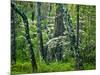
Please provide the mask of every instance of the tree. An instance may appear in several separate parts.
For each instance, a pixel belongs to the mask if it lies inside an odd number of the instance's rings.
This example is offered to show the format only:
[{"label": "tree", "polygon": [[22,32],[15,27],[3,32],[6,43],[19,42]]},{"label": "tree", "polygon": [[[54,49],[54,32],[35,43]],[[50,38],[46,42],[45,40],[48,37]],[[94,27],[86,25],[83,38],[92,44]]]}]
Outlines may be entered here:
[{"label": "tree", "polygon": [[16,25],[16,15],[15,11],[11,8],[11,16],[12,14],[11,19],[11,64],[16,64],[16,29],[15,31]]},{"label": "tree", "polygon": [[37,2],[37,30],[39,42],[39,46],[42,58],[46,61],[44,48],[43,43],[42,32],[41,29],[42,31],[41,26],[41,11],[40,13],[41,9],[40,11],[41,3],[39,2]]},{"label": "tree", "polygon": [[56,22],[55,26],[55,30],[54,37],[59,37],[57,36],[63,35],[64,30],[65,30],[63,22],[63,8],[62,4],[58,4],[56,5],[57,7],[56,11],[56,15],[55,22]]},{"label": "tree", "polygon": [[76,39],[77,37],[76,42],[76,69],[80,70],[83,69],[82,60],[80,56],[80,52],[79,49],[80,51],[79,46],[79,5],[76,6],[77,16],[77,31],[76,29],[77,33]]},{"label": "tree", "polygon": [[25,14],[23,13],[25,12],[20,11],[13,2],[12,4],[11,2],[11,6],[13,9],[14,10],[22,17],[24,23],[26,35],[26,38],[29,46],[30,52],[31,62],[33,70],[33,72],[36,71],[37,67],[35,56],[33,49],[33,47],[30,36],[29,30],[29,26],[27,18]]},{"label": "tree", "polygon": [[[54,37],[63,36],[63,34],[65,30],[63,22],[63,6],[64,5],[60,4],[55,5],[57,6],[56,12],[55,25],[55,30]],[[61,61],[62,57],[62,47],[63,46],[59,45],[59,40],[55,51],[56,52],[56,56],[58,61]]]}]

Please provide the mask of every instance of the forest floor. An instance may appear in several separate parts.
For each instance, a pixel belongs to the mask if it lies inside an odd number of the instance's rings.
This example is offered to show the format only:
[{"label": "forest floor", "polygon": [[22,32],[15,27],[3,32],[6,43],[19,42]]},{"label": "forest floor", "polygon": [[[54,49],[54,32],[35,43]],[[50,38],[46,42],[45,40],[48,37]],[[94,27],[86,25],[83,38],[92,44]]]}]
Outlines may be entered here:
[{"label": "forest floor", "polygon": [[[73,62],[68,62],[66,63],[62,62],[64,63],[61,62],[57,63],[59,62],[54,62],[47,64],[46,64],[42,62],[43,63],[37,63],[38,68],[36,72],[33,73],[39,73],[52,72],[58,72],[71,71],[75,71],[75,63]],[[16,63],[18,64],[12,66],[11,69],[11,75],[22,74],[27,74],[32,73],[32,67],[31,63],[27,62],[23,63],[24,64],[20,63]],[[90,64],[84,64],[84,69],[86,70],[95,69],[95,66],[94,66]]]}]

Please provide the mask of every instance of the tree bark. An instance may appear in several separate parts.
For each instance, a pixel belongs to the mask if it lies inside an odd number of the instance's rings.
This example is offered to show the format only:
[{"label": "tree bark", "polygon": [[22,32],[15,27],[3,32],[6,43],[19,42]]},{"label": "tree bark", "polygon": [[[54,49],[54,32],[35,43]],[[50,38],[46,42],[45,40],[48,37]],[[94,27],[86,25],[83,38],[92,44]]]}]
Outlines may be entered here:
[{"label": "tree bark", "polygon": [[63,13],[62,15],[63,11],[62,6],[63,8],[62,4],[57,4],[56,14],[55,23],[56,21],[55,28],[55,32],[54,37],[59,37],[57,36],[63,35],[64,30],[65,30],[63,22]]},{"label": "tree bark", "polygon": [[76,46],[76,69],[78,70],[82,70],[83,69],[82,60],[80,56],[79,45],[79,5],[76,6],[77,14],[77,33]]},{"label": "tree bark", "polygon": [[11,10],[11,16],[12,14],[11,19],[11,64],[16,64],[16,29],[15,31],[16,26],[15,23],[16,25],[15,18],[16,20],[16,15],[14,10],[12,8]]},{"label": "tree bark", "polygon": [[[54,37],[63,36],[63,33],[65,30],[63,22],[63,8],[62,4],[58,4],[57,3],[56,7],[57,5],[56,14],[55,23],[56,21],[55,26],[55,30]],[[61,61],[62,57],[62,46],[59,45],[59,42],[61,41],[58,41],[57,47],[55,51],[56,53],[55,52],[56,56],[55,57],[57,57],[57,60],[60,61]],[[54,57],[54,56],[53,56],[53,57]]]},{"label": "tree bark", "polygon": [[33,47],[30,36],[29,29],[29,25],[28,20],[26,16],[23,12],[18,9],[14,3],[11,3],[11,7],[22,17],[24,23],[26,35],[26,38],[29,46],[30,52],[31,61],[33,70],[34,73],[36,71],[37,67],[35,56],[33,49]]},{"label": "tree bark", "polygon": [[46,60],[44,48],[43,43],[42,33],[41,24],[41,14],[40,10],[41,12],[40,8],[41,4],[40,2],[37,2],[37,30],[39,42],[39,46],[42,58],[45,60]]}]

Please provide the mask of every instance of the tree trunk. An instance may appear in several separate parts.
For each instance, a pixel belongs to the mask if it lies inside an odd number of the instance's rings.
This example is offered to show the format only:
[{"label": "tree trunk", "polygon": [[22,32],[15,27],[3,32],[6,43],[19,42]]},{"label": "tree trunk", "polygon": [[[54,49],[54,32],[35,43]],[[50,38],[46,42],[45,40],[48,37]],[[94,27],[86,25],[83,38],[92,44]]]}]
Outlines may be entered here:
[{"label": "tree trunk", "polygon": [[82,60],[80,56],[79,45],[79,6],[78,4],[76,8],[77,10],[77,33],[76,46],[76,69],[78,70],[82,70],[83,69]]},{"label": "tree trunk", "polygon": [[34,21],[34,16],[35,18],[34,12],[33,10],[32,13],[32,21]]},{"label": "tree trunk", "polygon": [[15,31],[16,26],[15,23],[16,25],[15,18],[16,20],[16,15],[14,10],[12,8],[11,10],[11,16],[12,14],[11,19],[11,64],[16,64],[16,29]]},{"label": "tree trunk", "polygon": [[37,68],[36,59],[35,60],[35,55],[33,51],[33,47],[30,36],[29,29],[29,24],[26,16],[23,12],[18,9],[14,3],[11,3],[11,7],[22,17],[24,23],[26,35],[26,38],[29,46],[30,52],[31,62],[32,64],[33,72],[35,72]]},{"label": "tree trunk", "polygon": [[[65,29],[64,27],[63,20],[63,8],[62,4],[57,4],[56,7],[57,5],[56,14],[55,23],[56,21],[55,26],[55,30],[54,37],[63,36],[63,33]],[[59,46],[59,44],[60,40],[57,45],[57,47],[55,51],[56,52],[56,56],[58,61],[61,61],[62,57],[62,46]]]},{"label": "tree trunk", "polygon": [[63,35],[64,30],[65,30],[63,22],[63,13],[62,9],[63,11],[62,6],[63,8],[62,4],[57,4],[56,14],[55,23],[56,21],[55,28],[55,32],[54,37],[59,37],[57,36]]},{"label": "tree trunk", "polygon": [[43,43],[42,33],[41,24],[41,11],[40,13],[41,10],[40,9],[41,3],[37,2],[37,30],[39,42],[39,46],[42,58],[45,60],[46,60],[44,48]]}]

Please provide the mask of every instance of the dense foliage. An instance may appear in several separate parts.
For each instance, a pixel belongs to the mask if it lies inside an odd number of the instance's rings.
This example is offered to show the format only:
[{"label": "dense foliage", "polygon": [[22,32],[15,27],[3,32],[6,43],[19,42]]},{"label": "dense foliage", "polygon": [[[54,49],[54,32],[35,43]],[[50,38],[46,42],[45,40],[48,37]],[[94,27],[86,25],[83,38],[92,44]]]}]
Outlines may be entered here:
[{"label": "dense foliage", "polygon": [[47,3],[18,1],[12,1],[11,4],[11,74],[31,73],[36,72],[36,73],[43,72],[50,72],[65,71],[84,70],[88,70],[95,69],[96,63],[96,8],[95,6],[83,5],[65,4],[51,3]]}]

